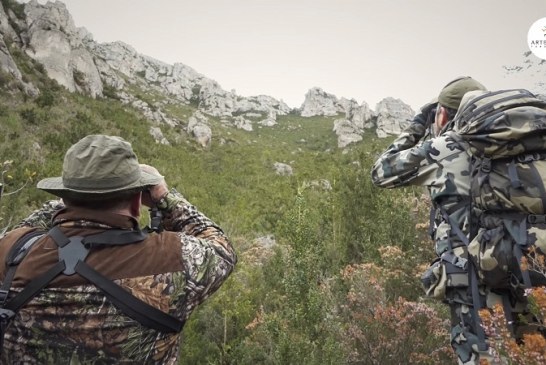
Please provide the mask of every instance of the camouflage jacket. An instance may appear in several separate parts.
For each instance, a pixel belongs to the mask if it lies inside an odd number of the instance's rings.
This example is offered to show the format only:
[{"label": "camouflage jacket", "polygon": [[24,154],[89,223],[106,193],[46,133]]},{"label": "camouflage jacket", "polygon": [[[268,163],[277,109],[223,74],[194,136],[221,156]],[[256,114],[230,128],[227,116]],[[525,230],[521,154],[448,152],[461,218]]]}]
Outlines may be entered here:
[{"label": "camouflage jacket", "polygon": [[[5,364],[178,364],[180,333],[162,333],[148,328],[126,316],[108,301],[101,291],[77,275],[70,276],[60,275],[34,299],[19,310],[6,333],[2,361]],[[221,229],[175,191],[168,194],[168,207],[163,210],[164,232],[151,234],[141,243],[93,249],[85,262],[143,301],[181,320],[186,320],[195,307],[216,291],[232,271],[237,260],[233,247]],[[67,236],[84,235],[111,228],[128,228],[139,224],[134,219],[116,214],[64,207],[60,201],[50,201],[33,213],[16,228],[0,240],[0,261],[4,262],[10,247],[21,235],[36,227],[47,229],[58,224]],[[16,293],[30,280],[45,271],[58,261],[58,252],[52,239],[45,236],[37,242],[17,269],[11,290]],[[5,265],[1,265],[0,278],[5,276]]]},{"label": "camouflage jacket", "polygon": [[[453,132],[449,131],[435,138],[421,141],[426,129],[424,125],[414,121],[399,136],[376,161],[372,169],[372,180],[375,185],[386,188],[414,185],[427,187],[434,205],[443,207],[450,218],[461,230],[464,234],[468,236],[469,222],[470,180],[469,168],[470,164],[470,156],[454,136]],[[441,212],[437,210],[435,220],[435,229],[433,234],[438,256],[450,248],[450,240],[453,247],[462,246],[461,240],[442,217]]]}]

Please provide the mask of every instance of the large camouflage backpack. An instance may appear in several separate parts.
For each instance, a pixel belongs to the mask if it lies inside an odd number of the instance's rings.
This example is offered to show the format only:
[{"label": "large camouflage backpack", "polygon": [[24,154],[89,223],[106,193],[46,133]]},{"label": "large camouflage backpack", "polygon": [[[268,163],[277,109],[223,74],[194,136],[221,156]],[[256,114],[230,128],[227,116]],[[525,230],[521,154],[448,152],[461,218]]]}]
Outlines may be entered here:
[{"label": "large camouflage backpack", "polygon": [[516,289],[544,283],[544,275],[533,275],[533,271],[521,267],[522,256],[531,255],[534,250],[540,254],[546,253],[546,104],[527,90],[503,90],[494,92],[477,91],[466,94],[454,119],[453,129],[471,154],[471,213],[469,252],[481,283],[496,289]]}]

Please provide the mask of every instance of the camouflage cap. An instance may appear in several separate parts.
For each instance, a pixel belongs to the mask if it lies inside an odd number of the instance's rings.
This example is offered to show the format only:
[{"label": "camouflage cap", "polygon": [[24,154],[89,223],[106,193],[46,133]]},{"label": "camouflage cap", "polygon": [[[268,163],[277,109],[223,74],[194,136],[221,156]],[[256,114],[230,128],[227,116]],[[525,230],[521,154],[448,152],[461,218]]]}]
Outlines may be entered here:
[{"label": "camouflage cap", "polygon": [[137,191],[142,190],[160,183],[164,177],[158,175],[150,174],[141,170],[137,157],[133,151],[130,143],[120,137],[101,135],[88,135],[69,148],[64,157],[62,176],[43,179],[36,184],[38,188],[61,197],[101,198],[105,195],[114,195],[119,192],[132,190]]},{"label": "camouflage cap", "polygon": [[482,84],[470,77],[466,76],[464,77],[460,77],[449,82],[441,91],[438,97],[439,104],[445,107],[456,110],[458,109],[462,99],[465,94],[470,91],[479,90],[487,90]]}]

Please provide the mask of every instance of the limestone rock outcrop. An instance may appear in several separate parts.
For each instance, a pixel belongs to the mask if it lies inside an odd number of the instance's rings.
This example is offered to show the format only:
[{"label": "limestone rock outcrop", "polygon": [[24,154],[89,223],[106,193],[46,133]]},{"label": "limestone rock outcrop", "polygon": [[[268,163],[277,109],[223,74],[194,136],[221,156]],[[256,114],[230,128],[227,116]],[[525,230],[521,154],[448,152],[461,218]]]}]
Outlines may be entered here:
[{"label": "limestone rock outcrop", "polygon": [[87,37],[88,33],[81,29],[77,29],[65,5],[60,2],[49,2],[45,5],[41,5],[35,0],[31,0],[25,7],[26,30],[25,35],[26,40],[25,50],[28,55],[42,64],[50,77],[71,91],[81,91],[94,97],[102,95],[102,82],[98,70],[94,63],[93,56],[83,43],[82,39]]},{"label": "limestone rock outcrop", "polygon": [[275,162],[273,166],[276,174],[282,176],[292,176],[293,174],[293,167],[288,164],[283,163],[279,162]]},{"label": "limestone rock outcrop", "polygon": [[347,147],[351,143],[359,142],[363,139],[362,135],[364,132],[362,128],[360,128],[350,121],[351,120],[341,118],[334,121],[334,125],[333,130],[338,137],[338,147],[343,148]]},{"label": "limestone rock outcrop", "polygon": [[212,136],[212,131],[209,125],[207,117],[199,111],[196,111],[190,118],[186,129],[187,133],[191,135],[197,142],[200,145],[204,148],[208,148],[211,144]]},{"label": "limestone rock outcrop", "polygon": [[[10,43],[20,43],[20,38],[11,25],[9,17],[1,3],[0,5],[0,70],[11,76],[18,84],[22,86],[24,90],[28,95],[35,96],[39,95],[39,91],[35,86],[28,82],[24,81],[21,73],[9,50],[8,45]],[[12,14],[14,18],[16,17]]]},{"label": "limestone rock outcrop", "polygon": [[395,135],[399,134],[409,125],[415,114],[411,107],[399,99],[396,99],[391,97],[387,97],[379,102],[376,107],[376,113],[377,117],[376,124],[376,133],[378,137],[383,138],[389,135]]},{"label": "limestone rock outcrop", "polygon": [[[278,117],[294,112],[304,117],[324,116],[333,117],[333,132],[338,136],[338,147],[343,148],[362,140],[362,135],[374,128],[379,138],[399,134],[415,115],[411,108],[399,99],[385,98],[372,109],[366,102],[358,103],[355,99],[339,98],[318,87],[313,87],[306,93],[304,102],[299,109],[292,110],[284,102],[265,95],[244,97],[236,94],[235,90],[226,91],[216,81],[206,77],[190,67],[181,63],[168,64],[140,53],[131,46],[122,42],[98,43],[86,29],[76,26],[66,7],[61,1],[41,3],[36,0],[31,0],[27,3],[2,2],[0,8],[0,82],[12,83],[33,97],[41,92],[25,78],[18,67],[19,57],[12,51],[17,48],[41,64],[46,74],[71,91],[83,93],[92,97],[114,97],[140,111],[151,123],[150,133],[158,143],[166,143],[159,133],[159,127],[164,125],[186,131],[205,147],[210,146],[212,133],[207,117],[218,118],[224,126],[249,131],[259,128],[276,126]],[[521,65],[505,67],[507,77],[515,87],[527,88],[546,100],[546,60],[540,60],[528,51],[524,56]],[[174,117],[167,111],[171,105],[188,105],[199,112],[198,116],[187,113],[180,117]]]},{"label": "limestone rock outcrop", "polygon": [[338,102],[337,97],[324,91],[320,87],[315,87],[306,92],[305,99],[301,107],[301,116],[305,117],[320,116],[335,116],[339,113],[345,112]]}]

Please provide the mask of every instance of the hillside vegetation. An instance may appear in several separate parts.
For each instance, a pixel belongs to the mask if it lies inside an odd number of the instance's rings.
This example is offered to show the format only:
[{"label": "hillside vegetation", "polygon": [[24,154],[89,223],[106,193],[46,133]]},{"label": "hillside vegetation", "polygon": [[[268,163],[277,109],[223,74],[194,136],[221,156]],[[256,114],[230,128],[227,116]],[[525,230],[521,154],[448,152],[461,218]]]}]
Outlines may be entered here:
[{"label": "hillside vegetation", "polygon": [[[428,205],[421,189],[380,190],[372,186],[368,172],[376,156],[391,141],[375,139],[371,130],[362,142],[344,151],[339,149],[332,128],[334,118],[323,117],[305,118],[295,115],[279,116],[277,126],[256,128],[252,133],[226,127],[212,117],[213,140],[210,149],[201,148],[181,130],[161,125],[162,132],[173,143],[169,146],[158,144],[149,134],[150,123],[134,110],[113,98],[94,99],[68,92],[47,77],[40,66],[13,47],[11,51],[26,79],[42,90],[40,96],[32,98],[19,91],[10,75],[0,73],[0,162],[4,162],[2,177],[5,193],[0,202],[0,227],[9,227],[52,197],[34,187],[41,178],[61,175],[63,156],[68,147],[87,134],[119,135],[131,142],[141,162],[153,165],[166,176],[167,182],[181,192],[196,206],[223,227],[232,239],[240,258],[236,271],[214,297],[195,312],[184,330],[181,364],[437,364],[452,358],[448,345],[447,314],[436,303],[422,301],[419,275],[432,257],[432,248],[426,236]],[[182,121],[196,109],[191,105],[171,105],[169,112]],[[275,162],[287,163],[295,169],[293,176],[278,176],[272,167]],[[276,244],[267,248],[255,240],[266,235],[274,236]]]}]

